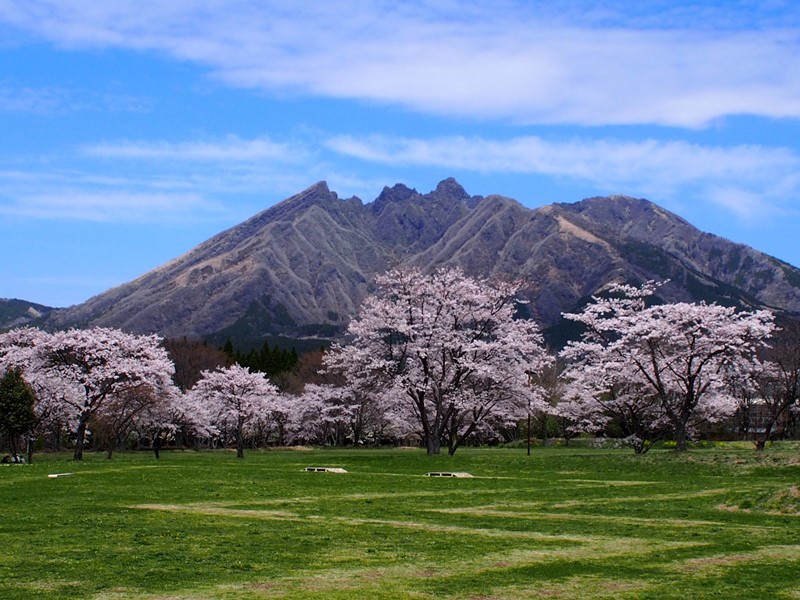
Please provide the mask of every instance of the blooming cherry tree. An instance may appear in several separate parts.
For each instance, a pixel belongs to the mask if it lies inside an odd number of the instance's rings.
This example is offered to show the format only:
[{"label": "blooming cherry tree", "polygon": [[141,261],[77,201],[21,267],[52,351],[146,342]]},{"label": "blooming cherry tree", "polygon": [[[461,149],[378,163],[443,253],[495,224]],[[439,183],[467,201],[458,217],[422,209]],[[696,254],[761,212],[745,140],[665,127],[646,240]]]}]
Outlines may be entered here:
[{"label": "blooming cherry tree", "polygon": [[[47,377],[45,372],[41,367],[41,355],[40,350],[43,343],[50,338],[50,334],[36,328],[22,327],[0,334],[0,373],[12,369],[20,369],[25,380],[33,391],[35,396],[34,411],[36,421],[32,430],[32,434],[45,434],[51,429],[59,431],[64,427],[69,425],[69,418],[65,406],[64,399],[69,396],[77,396],[77,390],[61,380]],[[32,444],[28,444],[28,462],[32,457]]]},{"label": "blooming cherry tree", "polygon": [[763,451],[769,441],[781,434],[791,418],[792,411],[800,411],[800,326],[795,322],[788,321],[775,334],[773,344],[760,356],[747,363],[743,363],[736,372],[730,373],[737,393],[739,414],[742,418],[745,431],[753,440],[757,451]]},{"label": "blooming cherry tree", "polygon": [[324,444],[344,445],[350,443],[357,445],[369,440],[378,441],[391,430],[391,422],[385,412],[385,407],[374,390],[363,387],[357,379],[344,385],[322,384],[306,384],[303,394],[294,398],[292,405],[292,438],[297,441]]},{"label": "blooming cherry tree", "polygon": [[49,334],[37,328],[29,327],[21,327],[0,334],[0,367],[4,370],[10,368],[19,368],[26,372],[33,373],[39,365],[39,350],[42,344],[50,338]]},{"label": "blooming cherry tree", "polygon": [[641,385],[636,374],[604,365],[571,364],[562,372],[562,378],[565,382],[565,392],[563,400],[555,407],[555,414],[565,421],[572,432],[598,432],[606,430],[611,426],[616,427],[637,454],[646,453],[656,441],[666,436],[670,430],[670,423],[656,394],[645,385]]},{"label": "blooming cherry tree", "polygon": [[104,409],[106,404],[124,406],[126,410],[132,410],[131,404],[120,401],[124,397],[134,394],[150,397],[171,393],[174,367],[166,352],[160,344],[161,339],[154,335],[134,335],[112,328],[95,328],[87,330],[73,329],[52,334],[39,347],[39,368],[48,380],[60,380],[75,391],[63,396],[61,400],[75,427],[75,442],[74,459],[82,459],[86,430],[90,419]]},{"label": "blooming cherry tree", "polygon": [[547,361],[541,335],[534,322],[514,319],[516,285],[501,283],[493,284],[468,277],[459,269],[442,269],[428,275],[414,269],[397,269],[377,278],[378,292],[366,299],[358,316],[347,328],[353,342],[326,355],[326,366],[346,375],[348,381],[360,381],[366,386],[379,390],[388,404],[395,404],[389,412],[403,412],[419,426],[429,454],[438,454],[444,443],[451,454],[490,417],[520,418],[525,415],[529,395],[536,395],[536,388],[529,386],[529,374],[540,369]]},{"label": "blooming cherry tree", "polygon": [[279,390],[260,373],[251,373],[247,368],[237,365],[227,367],[221,367],[211,371],[203,371],[201,378],[192,388],[191,393],[196,402],[203,404],[211,416],[212,423],[221,431],[232,431],[235,438],[238,458],[244,458],[244,437],[262,421],[270,417],[270,412],[278,405]]},{"label": "blooming cherry tree", "polygon": [[81,460],[89,419],[102,415],[107,419],[117,420],[121,416],[113,411],[124,407],[129,415],[134,404],[122,401],[133,393],[154,398],[171,392],[173,367],[157,336],[139,336],[108,328],[76,329],[49,334],[34,328],[19,328],[0,336],[0,364],[20,366],[37,397],[36,411],[40,424],[56,422],[64,424],[75,433],[74,459]]},{"label": "blooming cherry tree", "polygon": [[673,430],[678,450],[685,450],[688,435],[695,419],[716,420],[728,415],[735,409],[735,401],[727,385],[726,373],[743,361],[748,361],[765,345],[774,328],[772,314],[767,311],[748,312],[715,305],[683,303],[648,305],[646,300],[655,293],[656,286],[650,282],[639,288],[623,285],[612,286],[610,297],[597,297],[581,313],[564,315],[587,328],[580,341],[569,343],[561,355],[572,363],[572,378],[577,380],[579,370],[596,393],[615,389],[624,395],[627,402],[638,402],[643,416],[649,410],[641,403],[651,403],[655,398]]},{"label": "blooming cherry tree", "polygon": [[180,392],[179,388],[175,388],[170,396],[162,397],[160,401],[149,404],[144,410],[136,414],[133,420],[132,429],[139,440],[145,439],[149,440],[156,458],[160,458],[160,451],[164,444],[176,439],[181,433],[192,437],[209,438],[218,432],[211,424],[210,416],[206,406],[197,400],[192,394]]}]

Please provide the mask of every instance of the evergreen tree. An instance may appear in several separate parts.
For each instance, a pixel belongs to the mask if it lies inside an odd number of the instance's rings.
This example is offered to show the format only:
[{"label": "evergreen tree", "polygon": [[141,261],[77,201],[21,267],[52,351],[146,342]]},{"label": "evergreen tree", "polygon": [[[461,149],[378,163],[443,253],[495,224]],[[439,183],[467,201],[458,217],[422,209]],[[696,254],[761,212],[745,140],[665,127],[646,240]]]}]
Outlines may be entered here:
[{"label": "evergreen tree", "polygon": [[11,453],[14,457],[18,457],[17,438],[31,431],[36,423],[36,416],[34,410],[35,395],[23,377],[20,369],[12,368],[7,370],[0,380],[0,429],[7,437]]},{"label": "evergreen tree", "polygon": [[285,350],[276,346],[272,348],[266,340],[260,349],[252,348],[247,353],[234,349],[232,342],[228,340],[222,350],[227,354],[239,365],[248,369],[252,372],[262,373],[269,378],[293,370],[300,359],[294,346],[291,350]]}]

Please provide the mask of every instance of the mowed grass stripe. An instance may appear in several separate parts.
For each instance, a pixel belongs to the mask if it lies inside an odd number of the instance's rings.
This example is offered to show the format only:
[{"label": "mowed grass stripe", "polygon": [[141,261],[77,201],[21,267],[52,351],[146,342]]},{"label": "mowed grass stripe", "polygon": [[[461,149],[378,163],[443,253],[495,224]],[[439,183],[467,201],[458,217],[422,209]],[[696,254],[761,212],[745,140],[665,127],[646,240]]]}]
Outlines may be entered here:
[{"label": "mowed grass stripe", "polygon": [[[32,465],[0,469],[0,504],[5,508],[0,526],[0,598],[190,599],[299,598],[455,598],[459,599],[570,598],[757,598],[790,598],[800,586],[796,553],[800,544],[800,520],[794,514],[794,487],[800,479],[799,446],[771,449],[765,458],[749,451],[694,451],[687,455],[653,451],[644,458],[621,451],[538,449],[528,458],[523,451],[462,449],[455,457],[428,457],[417,451],[368,451],[252,452],[239,462],[229,452],[164,453],[160,461],[143,454],[118,454],[110,463],[101,455],[89,455],[84,463],[74,463],[62,455],[43,455]],[[424,478],[426,471],[467,471],[480,476],[461,480]],[[306,464],[341,465],[349,474],[301,473]],[[75,471],[74,477],[47,479],[47,473]]]},{"label": "mowed grass stripe", "polygon": [[[132,506],[137,509],[208,515],[215,516],[304,522],[319,521],[338,523],[359,527],[366,526],[382,526],[423,530],[427,532],[509,538],[528,539],[541,541],[582,543],[596,545],[605,548],[610,544],[618,545],[619,539],[614,537],[593,536],[587,535],[549,534],[532,531],[521,531],[502,529],[492,529],[436,524],[430,522],[404,521],[370,518],[357,518],[314,514],[304,515],[283,511],[270,511],[250,509],[236,509],[194,504],[190,505],[176,505],[144,504]],[[660,547],[676,547],[697,545],[697,541],[684,543],[659,541]],[[629,546],[633,542],[645,542],[634,538],[625,538],[625,545]],[[495,513],[491,516],[506,516],[514,518],[514,513],[501,514]],[[463,512],[456,509],[448,509],[440,512]],[[556,521],[565,515],[554,515]],[[437,512],[436,509],[428,509],[429,512]],[[529,515],[520,515],[525,519]]]},{"label": "mowed grass stripe", "polygon": [[[226,507],[216,503],[207,504],[195,503],[184,505],[150,504],[134,505],[130,508],[229,517],[297,521],[324,520],[355,525],[383,525],[443,532],[492,536],[530,537],[537,539],[561,539],[575,541],[588,541],[605,539],[600,536],[581,536],[549,535],[529,531],[498,530],[441,525],[435,523],[358,518],[316,514],[301,514],[285,511]],[[723,521],[676,519],[657,517],[650,518],[596,514],[583,514],[521,510],[499,509],[491,507],[455,507],[438,509],[434,508],[424,509],[424,512],[498,518],[507,522],[517,520],[534,520],[554,522],[571,521],[607,522],[665,528],[731,527],[752,530],[780,529],[779,526],[757,526],[731,523]],[[311,503],[320,501],[305,498],[279,502],[282,504]]]},{"label": "mowed grass stripe", "polygon": [[[355,593],[357,597],[389,597],[395,593],[397,597],[434,598],[438,595],[420,591],[420,581],[453,578],[466,575],[474,578],[483,574],[498,574],[520,568],[563,562],[580,562],[587,565],[594,561],[605,561],[626,556],[644,556],[664,549],[663,545],[651,540],[627,539],[624,545],[614,538],[600,539],[586,536],[584,546],[542,550],[519,550],[491,553],[472,560],[438,560],[434,562],[392,565],[379,568],[347,569],[331,569],[309,575],[280,578],[268,582],[254,582],[188,591],[168,598],[192,598],[225,597],[229,594],[243,593],[258,597],[343,598]],[[584,590],[616,592],[623,590],[643,591],[648,586],[645,582],[615,580],[611,581],[594,578],[595,582]],[[516,597],[540,597],[519,587],[513,592],[506,586],[499,586],[494,589],[497,598]],[[99,598],[119,599],[131,597],[126,590],[118,590]],[[694,544],[670,544],[674,547],[686,547]],[[585,586],[591,578],[580,578]],[[567,588],[576,589],[574,580]]]},{"label": "mowed grass stripe", "polygon": [[567,521],[604,522],[627,525],[634,525],[663,528],[731,527],[751,530],[756,529],[782,529],[778,526],[757,526],[736,524],[723,521],[680,519],[668,518],[659,516],[650,518],[619,515],[608,515],[593,513],[542,512],[503,510],[481,508],[448,508],[446,509],[427,509],[431,512],[435,512],[484,517],[493,517],[503,519],[547,521],[552,522]]}]

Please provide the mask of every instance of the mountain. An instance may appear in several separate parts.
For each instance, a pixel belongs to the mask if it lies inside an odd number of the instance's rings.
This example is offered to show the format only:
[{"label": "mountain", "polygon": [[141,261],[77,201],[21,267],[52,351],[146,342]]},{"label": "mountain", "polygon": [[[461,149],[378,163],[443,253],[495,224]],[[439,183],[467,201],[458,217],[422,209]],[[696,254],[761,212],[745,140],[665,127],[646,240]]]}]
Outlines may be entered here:
[{"label": "mountain", "polygon": [[562,312],[570,312],[610,283],[671,279],[658,293],[665,301],[702,300],[753,307],[767,307],[791,315],[800,315],[800,270],[750,248],[700,231],[681,218],[648,201],[621,196],[590,198],[574,204],[556,204],[530,210],[511,198],[470,196],[454,179],[447,179],[426,195],[400,184],[385,189],[373,202],[365,204],[358,198],[340,199],[323,181],[195,247],[188,253],[128,283],[98,295],[83,304],[49,313],[45,321],[50,327],[108,325],[135,332],[156,332],[166,336],[204,337],[220,343],[229,337],[255,344],[267,337],[318,340],[338,337],[371,287],[375,275],[393,266],[413,265],[427,270],[443,264],[461,266],[468,274],[526,280],[529,315],[546,328],[560,325]]},{"label": "mountain", "polygon": [[50,307],[18,299],[0,299],[0,330],[15,328],[35,323],[39,321],[47,315],[54,309]]}]

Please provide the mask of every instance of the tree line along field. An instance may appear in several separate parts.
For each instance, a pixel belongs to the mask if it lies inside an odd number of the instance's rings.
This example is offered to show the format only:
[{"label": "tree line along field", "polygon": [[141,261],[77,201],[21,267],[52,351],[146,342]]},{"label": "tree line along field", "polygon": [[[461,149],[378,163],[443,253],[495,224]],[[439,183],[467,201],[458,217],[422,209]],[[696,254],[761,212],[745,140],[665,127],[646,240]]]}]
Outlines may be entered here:
[{"label": "tree line along field", "polygon": [[[535,448],[529,457],[520,449],[463,449],[455,456],[426,456],[424,449],[251,451],[240,461],[232,451],[164,452],[158,461],[149,453],[118,453],[112,462],[99,453],[89,453],[78,463],[68,454],[42,454],[34,464],[0,466],[0,597],[5,598],[181,599],[294,598],[447,598],[470,599],[559,598],[800,598],[800,447],[787,441],[755,454],[748,445],[674,452],[657,449],[640,456],[621,449]],[[424,477],[430,471],[464,471],[473,478]],[[306,472],[306,466],[341,467],[346,473]]]},{"label": "tree line along field", "polygon": [[[165,342],[155,335],[138,335],[105,327],[49,332],[25,326],[0,334],[0,434],[6,437],[11,454],[3,460],[21,461],[20,449],[25,447],[29,463],[36,445],[58,449],[70,444],[78,461],[85,447],[105,446],[109,456],[118,448],[151,447],[157,454],[163,445],[236,447],[240,459],[246,447],[299,445],[374,446],[404,443],[416,437],[430,455],[456,452],[460,446],[517,441],[523,429],[530,435],[532,422],[554,422],[565,440],[580,434],[622,438],[641,454],[663,439],[673,439],[678,450],[685,450],[690,440],[722,434],[752,438],[760,451],[771,440],[797,435],[800,395],[800,325],[778,326],[771,311],[744,311],[712,304],[660,303],[654,295],[663,283],[613,284],[578,313],[562,315],[584,331],[557,353],[547,347],[536,323],[517,316],[523,303],[515,297],[521,284],[468,278],[460,269],[442,269],[426,274],[417,269],[395,269],[375,279],[379,291],[365,299],[359,313],[348,325],[348,342],[320,353],[317,368],[307,363],[304,378],[294,373],[294,384],[284,388],[223,352],[221,362],[189,361],[188,345]],[[265,364],[274,354],[267,346],[250,357]]]}]

